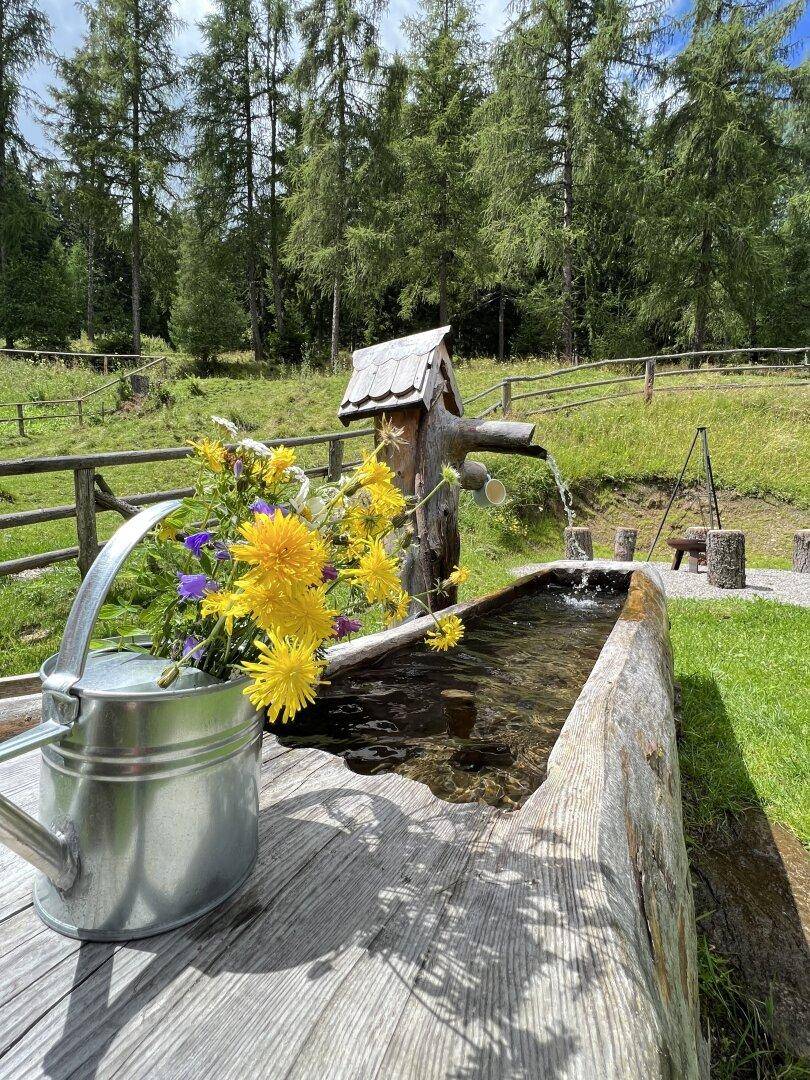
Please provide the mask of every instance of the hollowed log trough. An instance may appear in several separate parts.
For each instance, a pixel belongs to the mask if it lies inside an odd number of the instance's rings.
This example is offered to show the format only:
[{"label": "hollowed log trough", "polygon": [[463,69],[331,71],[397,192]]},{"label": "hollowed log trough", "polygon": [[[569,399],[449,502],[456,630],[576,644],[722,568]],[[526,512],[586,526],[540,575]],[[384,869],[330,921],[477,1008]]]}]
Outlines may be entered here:
[{"label": "hollowed log trough", "polygon": [[[494,936],[510,934],[508,919],[529,919],[531,926],[511,929],[517,942],[529,931],[532,946],[491,976],[502,1008],[509,1008],[511,980],[523,1009],[515,1021],[512,1065],[486,1075],[680,1080],[708,1076],[708,1051],[700,1030],[694,906],[683,829],[673,698],[673,673],[666,604],[661,581],[655,569],[624,563],[560,562],[549,566],[492,595],[448,608],[469,623],[525,594],[555,584],[623,584],[628,590],[622,610],[551,752],[546,780],[516,813],[496,814],[505,839],[495,872],[506,880],[514,874],[530,903],[478,914],[468,931],[483,949]],[[431,621],[427,617],[330,649],[329,678],[420,642]],[[534,1019],[531,1040],[520,1032],[528,1016]],[[421,1076],[449,1075],[444,1070],[429,1068]],[[507,920],[500,932],[492,920]],[[514,670],[503,677],[520,678]]]},{"label": "hollowed log trough", "polygon": [[[598,563],[553,564],[499,593],[455,608],[468,622],[548,582],[629,584],[625,604],[552,750],[546,781],[515,811],[442,802],[424,785],[394,774],[359,776],[329,752],[285,748],[272,734],[263,736],[258,861],[246,885],[221,907],[190,925],[132,945],[87,944],[44,931],[30,905],[31,866],[0,848],[0,911],[6,960],[0,966],[0,1075],[233,1078],[238,1077],[427,1080],[468,1077],[609,1080],[690,1080],[707,1076],[705,1047],[699,1032],[694,918],[682,828],[667,619],[659,578],[650,568]],[[420,641],[426,625],[422,620],[329,650],[329,678],[378,657]],[[37,763],[31,756],[0,764],[0,786],[30,811],[36,805]]]}]

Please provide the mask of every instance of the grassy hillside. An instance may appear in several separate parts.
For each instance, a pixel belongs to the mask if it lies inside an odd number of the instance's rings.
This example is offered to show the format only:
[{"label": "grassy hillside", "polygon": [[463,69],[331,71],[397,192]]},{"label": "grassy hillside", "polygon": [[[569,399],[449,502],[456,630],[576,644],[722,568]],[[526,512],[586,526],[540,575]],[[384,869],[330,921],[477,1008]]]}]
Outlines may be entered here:
[{"label": "grassy hillside", "polygon": [[[714,469],[728,523],[749,530],[749,563],[787,566],[792,531],[803,526],[810,503],[810,429],[806,389],[777,386],[741,392],[660,394],[647,408],[637,399],[538,416],[536,439],[553,453],[574,489],[578,514],[594,528],[597,554],[609,555],[611,534],[616,525],[633,523],[640,528],[639,550],[650,540],[698,423],[709,427]],[[105,393],[105,420],[92,416],[82,429],[70,421],[33,425],[30,436],[19,438],[13,424],[0,426],[0,458],[12,458],[176,445],[209,430],[212,413],[231,418],[254,438],[276,438],[337,430],[336,412],[348,376],[299,371],[260,377],[246,357],[229,357],[204,378],[195,375],[190,364],[174,357],[170,377],[141,402],[117,401],[114,391]],[[563,520],[549,471],[543,462],[493,455],[485,459],[509,489],[510,503],[500,511],[480,511],[465,494],[461,505],[464,555],[474,574],[466,590],[470,596],[505,582],[510,565],[560,556]],[[30,669],[53,650],[78,579],[74,567],[65,565],[34,579],[0,580],[0,674]],[[104,383],[103,377],[82,369],[32,367],[25,361],[0,361],[0,401],[69,396]],[[40,476],[0,478],[0,498],[5,511],[73,503],[71,474],[45,474]],[[119,495],[175,487],[191,481],[190,468],[184,461],[104,469],[105,478]],[[75,544],[75,522],[67,520],[0,532],[0,560]],[[461,392],[468,397],[504,377],[549,369],[539,361],[501,366],[487,359],[457,364]],[[674,510],[673,525],[701,520],[694,485]],[[324,463],[325,447],[302,451],[304,465]],[[532,398],[514,414],[527,417],[550,402]],[[106,536],[119,522],[114,514],[99,517],[99,533]],[[606,377],[599,370],[577,373],[578,382]],[[360,444],[352,442],[346,456],[351,460]],[[473,416],[495,396],[470,408]]]}]

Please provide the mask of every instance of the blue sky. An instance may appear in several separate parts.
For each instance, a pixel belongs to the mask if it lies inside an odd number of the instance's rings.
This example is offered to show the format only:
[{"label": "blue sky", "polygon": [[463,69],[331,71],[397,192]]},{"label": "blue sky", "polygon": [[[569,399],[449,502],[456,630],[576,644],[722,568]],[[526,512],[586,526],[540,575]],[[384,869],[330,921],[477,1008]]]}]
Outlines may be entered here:
[{"label": "blue sky", "polygon": [[[69,54],[81,39],[84,28],[84,18],[73,0],[40,0],[42,7],[52,22],[54,50],[61,55]],[[209,0],[174,0],[175,12],[185,25],[177,40],[178,53],[184,56],[194,51],[199,41],[197,25],[210,8]],[[390,50],[404,47],[399,27],[402,19],[413,13],[417,5],[416,0],[390,0],[390,5],[383,21],[382,32],[383,44]],[[478,7],[479,18],[484,36],[489,39],[495,37],[504,24],[509,0],[481,0]],[[807,54],[810,37],[810,8],[806,5],[802,19],[796,31],[796,40],[799,45],[793,62]],[[47,88],[53,77],[51,70],[43,65],[31,74],[28,85],[41,96],[47,97]],[[30,137],[42,145],[43,137],[32,118],[23,117],[23,126]],[[674,0],[674,10],[686,8],[688,0]]]}]

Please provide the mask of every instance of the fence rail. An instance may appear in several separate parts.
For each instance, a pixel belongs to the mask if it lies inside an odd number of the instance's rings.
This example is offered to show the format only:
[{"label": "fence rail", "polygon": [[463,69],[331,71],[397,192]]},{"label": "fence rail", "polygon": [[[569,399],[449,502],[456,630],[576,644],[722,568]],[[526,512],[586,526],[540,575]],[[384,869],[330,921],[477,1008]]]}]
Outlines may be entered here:
[{"label": "fence rail", "polygon": [[[808,357],[810,346],[797,347],[767,347],[693,351],[689,352],[600,360],[533,374],[509,376],[465,399],[464,404],[469,405],[497,393],[500,399],[488,405],[479,416],[485,417],[499,410],[505,415],[510,414],[513,403],[533,398],[549,397],[593,388],[643,382],[643,389],[576,400],[528,414],[533,415],[579,407],[599,402],[642,395],[645,405],[652,400],[654,393],[707,389],[723,389],[723,384],[692,387],[656,387],[656,380],[668,378],[692,378],[710,373],[723,374],[746,372],[810,372]],[[619,366],[630,367],[643,364],[644,372],[603,379],[576,382],[515,394],[513,390],[514,385],[542,382],[561,377],[571,378],[586,370]],[[675,367],[658,370],[658,364],[687,359],[714,358],[764,354],[784,356],[788,359],[803,353],[802,363],[748,364],[703,364],[698,367]],[[734,384],[733,389],[761,388],[764,384],[756,381],[744,384]],[[773,383],[765,385],[805,385],[803,378],[790,383]]]},{"label": "fence rail", "polygon": [[[18,402],[0,402],[0,410],[9,409],[15,411],[13,416],[0,416],[0,423],[16,423],[19,436],[26,436],[25,422],[49,421],[59,419],[73,419],[82,427],[86,415],[85,404],[88,400],[128,380],[135,392],[144,392],[149,382],[143,374],[161,364],[165,375],[168,368],[168,358],[160,355],[135,368],[124,372],[107,382],[75,397],[56,399],[30,400]],[[50,412],[40,415],[32,414],[30,410],[72,406],[74,411],[54,413]],[[12,350],[0,350],[1,355]]]},{"label": "fence rail", "polygon": [[143,354],[100,353],[29,349],[21,348],[2,348],[0,352],[0,356],[16,356],[36,362],[59,361],[70,367],[76,367],[86,361],[99,361],[91,366],[99,368],[104,375],[108,374],[111,367],[120,366],[126,367],[126,362],[131,361],[139,362],[143,360]]},{"label": "fence rail", "polygon": [[[71,504],[0,514],[0,530],[41,524],[48,521],[76,518],[77,545],[0,562],[0,577],[65,561],[77,560],[83,577],[103,545],[98,539],[96,516],[100,513],[122,509],[125,505],[143,506],[169,498],[179,498],[192,494],[193,488],[183,488],[134,494],[117,498],[109,495],[109,489],[98,470],[102,468],[178,460],[191,456],[194,450],[189,446],[0,461],[0,477],[26,476],[46,473],[73,472],[75,502]],[[296,447],[327,445],[327,464],[304,470],[308,476],[338,480],[342,473],[357,466],[359,461],[344,462],[344,445],[348,441],[373,435],[373,428],[265,441],[264,445],[270,448],[282,445]]]}]

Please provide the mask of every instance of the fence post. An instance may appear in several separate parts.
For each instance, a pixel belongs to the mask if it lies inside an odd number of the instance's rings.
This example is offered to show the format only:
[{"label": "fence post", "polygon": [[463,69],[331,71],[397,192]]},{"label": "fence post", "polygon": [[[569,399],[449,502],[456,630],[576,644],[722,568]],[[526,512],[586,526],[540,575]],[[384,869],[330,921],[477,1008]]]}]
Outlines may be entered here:
[{"label": "fence post", "polygon": [[505,378],[502,382],[502,412],[504,416],[508,415],[511,411],[512,389],[511,379]]},{"label": "fence post", "polygon": [[652,399],[653,395],[656,366],[656,361],[654,359],[645,361],[644,403],[649,404]]},{"label": "fence post", "polygon": [[328,468],[327,479],[331,482],[335,483],[339,481],[342,472],[344,449],[344,440],[330,440],[328,444]]},{"label": "fence post", "polygon": [[109,369],[108,356],[104,355],[102,359],[102,371],[104,376],[107,376],[109,373]]},{"label": "fence post", "polygon": [[77,408],[77,418],[79,426],[83,426],[83,402],[82,398],[76,398]]},{"label": "fence post", "polygon": [[25,436],[24,415],[24,406],[19,402],[16,407],[18,431],[21,436]]},{"label": "fence post", "polygon": [[96,526],[95,477],[95,469],[91,467],[74,469],[74,483],[76,503],[76,518],[79,553],[78,564],[81,577],[84,578],[98,553],[99,549]]}]

